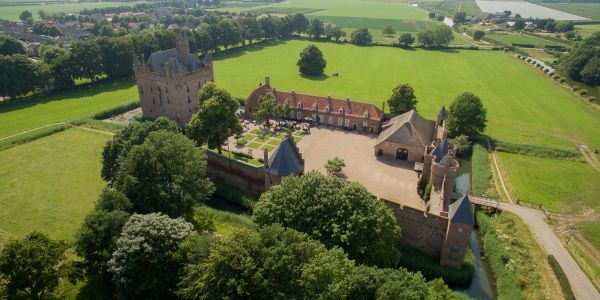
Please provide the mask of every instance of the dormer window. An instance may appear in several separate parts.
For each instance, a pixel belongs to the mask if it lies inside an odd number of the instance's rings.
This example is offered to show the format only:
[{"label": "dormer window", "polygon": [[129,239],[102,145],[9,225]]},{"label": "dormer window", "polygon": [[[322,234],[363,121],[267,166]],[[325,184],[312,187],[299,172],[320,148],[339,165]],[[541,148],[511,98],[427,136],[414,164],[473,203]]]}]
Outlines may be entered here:
[{"label": "dormer window", "polygon": [[344,108],[342,107],[340,107],[339,112],[339,114],[344,114]]},{"label": "dormer window", "polygon": [[297,108],[300,109],[302,108],[302,103],[300,102],[297,103]]},{"label": "dormer window", "polygon": [[364,117],[365,119],[369,118],[369,113],[367,112],[364,113]]},{"label": "dormer window", "polygon": [[327,113],[330,113],[330,107],[328,104],[325,109]]},{"label": "dormer window", "polygon": [[313,104],[312,106],[312,110],[315,111],[317,111],[317,107],[318,109],[317,104]]}]

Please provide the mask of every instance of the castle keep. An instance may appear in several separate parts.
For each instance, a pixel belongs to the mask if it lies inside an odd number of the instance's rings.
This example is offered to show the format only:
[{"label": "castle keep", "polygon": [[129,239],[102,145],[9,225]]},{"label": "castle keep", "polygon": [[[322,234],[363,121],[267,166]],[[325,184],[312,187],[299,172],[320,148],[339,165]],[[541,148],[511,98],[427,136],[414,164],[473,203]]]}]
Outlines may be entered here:
[{"label": "castle keep", "polygon": [[206,82],[214,81],[214,77],[212,59],[210,54],[206,54],[202,61],[195,55],[190,53],[188,40],[181,34],[177,42],[176,48],[155,52],[145,61],[141,62],[135,57],[133,67],[143,114],[145,118],[153,119],[163,115],[177,122],[180,126],[184,126],[198,109],[198,103],[197,99],[199,91]]}]

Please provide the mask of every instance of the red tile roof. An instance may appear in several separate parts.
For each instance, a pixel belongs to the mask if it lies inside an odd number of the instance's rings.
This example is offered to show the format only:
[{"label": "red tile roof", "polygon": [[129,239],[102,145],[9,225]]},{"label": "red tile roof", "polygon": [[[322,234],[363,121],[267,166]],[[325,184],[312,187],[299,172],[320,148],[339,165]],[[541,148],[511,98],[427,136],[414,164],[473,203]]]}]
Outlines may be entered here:
[{"label": "red tile roof", "polygon": [[278,105],[283,104],[287,101],[288,105],[293,109],[297,109],[299,103],[304,111],[312,111],[315,104],[317,112],[327,113],[327,107],[330,107],[330,114],[336,115],[340,115],[340,109],[343,108],[343,115],[360,118],[364,118],[366,111],[368,114],[368,118],[372,120],[379,121],[383,120],[383,112],[375,106],[376,105],[350,100],[344,100],[327,97],[323,97],[311,95],[301,94],[293,92],[286,92],[272,89],[268,83],[260,86],[253,91],[245,102],[254,101],[258,102],[258,98],[269,92],[273,92],[275,96]]}]

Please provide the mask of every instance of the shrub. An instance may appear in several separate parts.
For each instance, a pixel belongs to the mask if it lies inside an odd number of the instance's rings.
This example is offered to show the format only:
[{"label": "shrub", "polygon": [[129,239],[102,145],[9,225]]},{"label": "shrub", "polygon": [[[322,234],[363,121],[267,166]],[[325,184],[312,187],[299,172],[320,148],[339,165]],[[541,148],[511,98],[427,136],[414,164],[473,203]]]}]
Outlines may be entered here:
[{"label": "shrub", "polygon": [[257,200],[257,198],[251,195],[246,193],[239,189],[223,183],[217,180],[213,180],[216,189],[214,195],[218,198],[220,198],[228,202],[233,204],[238,205],[252,211]]},{"label": "shrub", "polygon": [[520,144],[516,144],[500,141],[494,141],[494,147],[496,151],[503,152],[526,155],[548,158],[559,159],[564,159],[576,161],[583,161],[582,155],[579,151],[559,149],[540,146],[526,145]]},{"label": "shrub", "polygon": [[453,142],[456,147],[456,151],[457,155],[462,156],[470,153],[472,148],[472,144],[468,137],[465,135],[461,135],[453,139],[452,140],[452,144]]},{"label": "shrub", "polygon": [[576,299],[573,293],[573,292],[572,288],[564,271],[556,259],[553,255],[548,255],[547,260],[548,258],[548,262],[556,276],[559,281],[561,288],[566,299],[572,300]]},{"label": "shrub", "polygon": [[410,271],[417,272],[421,272],[424,277],[429,280],[433,280],[441,277],[446,284],[453,286],[468,286],[471,282],[474,272],[475,258],[470,248],[467,249],[462,267],[458,270],[452,267],[443,266],[439,264],[439,259],[428,256],[417,250],[412,248],[400,246],[401,257],[399,265]]},{"label": "shrub", "polygon": [[423,196],[424,194],[424,192],[427,186],[428,182],[425,176],[421,176],[418,181],[417,186],[417,191],[419,195]]},{"label": "shrub", "polygon": [[525,60],[528,62],[532,62],[532,58],[529,58],[529,57]]},{"label": "shrub", "polygon": [[105,110],[95,114],[92,119],[101,120],[106,119],[116,115],[121,114],[134,109],[140,107],[140,102],[135,102],[123,105],[111,109]]},{"label": "shrub", "polygon": [[573,92],[575,92],[579,91],[580,88],[579,87],[575,85],[576,86],[574,86],[571,88]]},{"label": "shrub", "polygon": [[556,74],[554,74],[553,77],[555,80],[559,80],[560,78],[560,76]]},{"label": "shrub", "polygon": [[429,201],[430,199],[431,192],[432,186],[430,183],[428,183],[425,189],[423,198],[425,201]]},{"label": "shrub", "polygon": [[588,101],[594,103],[595,103],[597,99],[595,98],[597,97],[591,96],[589,98],[588,96]]},{"label": "shrub", "polygon": [[564,84],[566,81],[567,80],[563,78],[559,78],[561,79],[559,80],[561,84]]},{"label": "shrub", "polygon": [[247,140],[244,138],[240,138],[236,140],[236,145],[242,147],[246,145],[247,144]]},{"label": "shrub", "polygon": [[582,96],[586,96],[588,93],[589,92],[585,89],[581,89],[579,92],[580,95]]}]

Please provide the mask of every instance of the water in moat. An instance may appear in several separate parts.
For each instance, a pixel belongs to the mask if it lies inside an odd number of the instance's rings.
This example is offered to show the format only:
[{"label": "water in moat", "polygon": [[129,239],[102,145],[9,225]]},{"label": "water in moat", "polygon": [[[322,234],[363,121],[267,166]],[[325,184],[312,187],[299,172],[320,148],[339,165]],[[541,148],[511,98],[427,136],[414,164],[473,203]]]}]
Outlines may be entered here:
[{"label": "water in moat", "polygon": [[[480,243],[477,230],[472,230],[470,237],[470,246],[475,258],[475,271],[473,279],[469,287],[467,288],[457,289],[475,299],[492,300],[496,299],[495,290],[493,284],[491,272],[486,261],[482,261]],[[457,192],[464,193],[468,192],[470,185],[470,174],[471,166],[469,161],[460,160],[461,167],[459,175],[456,179],[456,186]]]}]

